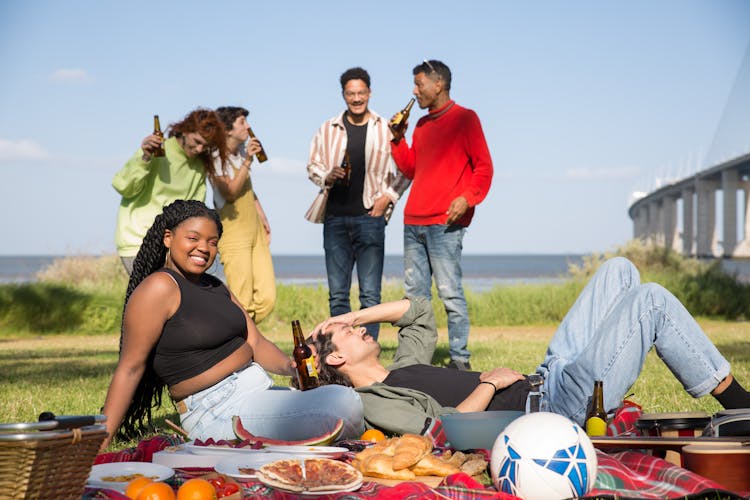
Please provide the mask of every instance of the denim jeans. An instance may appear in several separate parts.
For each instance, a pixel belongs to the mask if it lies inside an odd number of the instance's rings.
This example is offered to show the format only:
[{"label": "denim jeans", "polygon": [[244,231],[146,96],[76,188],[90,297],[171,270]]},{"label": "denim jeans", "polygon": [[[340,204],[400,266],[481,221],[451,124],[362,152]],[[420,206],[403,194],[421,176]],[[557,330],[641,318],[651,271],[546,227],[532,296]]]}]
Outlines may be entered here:
[{"label": "denim jeans", "polygon": [[248,367],[233,374],[213,386],[183,399],[188,412],[180,414],[181,425],[188,433],[190,439],[235,439],[232,424],[232,415],[240,416],[243,426],[255,435],[284,440],[299,440],[319,435],[332,429],[337,419],[344,418],[344,428],[339,438],[357,438],[364,429],[362,404],[359,396],[352,388],[335,385],[328,385],[305,391],[292,390],[284,387],[272,387],[272,380],[259,364],[253,363]]},{"label": "denim jeans", "polygon": [[551,411],[566,416],[583,425],[587,406],[595,380],[603,380],[605,407],[608,411],[618,407],[640,373],[647,354],[653,346],[659,356],[691,396],[700,397],[710,393],[729,373],[730,367],[728,362],[705,335],[687,310],[669,291],[654,283],[641,284],[638,270],[626,259],[619,257],[610,260],[600,267],[567,314],[550,342],[544,361],[537,370],[545,379],[543,401]]},{"label": "denim jeans", "polygon": [[[356,262],[360,305],[363,309],[380,303],[384,255],[385,217],[373,217],[366,214],[361,216],[327,216],[324,222],[324,244],[326,267],[329,290],[329,308],[332,316],[351,312],[350,293],[353,266]],[[367,331],[374,339],[378,338],[380,323],[366,325]]]},{"label": "denim jeans", "polygon": [[431,298],[432,277],[434,277],[438,295],[444,305],[447,316],[450,357],[465,362],[469,360],[470,353],[467,348],[469,333],[469,323],[468,310],[462,285],[462,274],[461,263],[462,243],[466,228],[460,225],[404,225],[404,239],[405,291],[407,296],[417,296]]}]

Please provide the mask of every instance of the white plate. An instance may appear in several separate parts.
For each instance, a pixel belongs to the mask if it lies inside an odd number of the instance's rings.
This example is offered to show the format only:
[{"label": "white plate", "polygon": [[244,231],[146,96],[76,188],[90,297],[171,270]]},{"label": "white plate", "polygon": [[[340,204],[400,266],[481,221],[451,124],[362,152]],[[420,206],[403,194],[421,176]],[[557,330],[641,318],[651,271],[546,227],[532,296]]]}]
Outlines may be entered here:
[{"label": "white plate", "polygon": [[362,481],[359,481],[351,486],[351,487],[340,489],[327,490],[310,492],[306,491],[300,492],[298,493],[302,495],[313,496],[329,494],[333,494],[341,492],[350,492],[358,490],[362,485]]},{"label": "white plate", "polygon": [[174,470],[166,466],[145,462],[117,462],[94,465],[92,468],[86,485],[98,488],[102,488],[113,489],[124,492],[128,482],[104,481],[102,478],[110,476],[124,476],[136,474],[141,474],[147,477],[153,477],[155,481],[164,481],[174,475]]},{"label": "white plate", "polygon": [[240,468],[248,468],[257,469],[266,464],[277,460],[290,458],[290,456],[285,454],[267,452],[269,453],[257,453],[252,455],[248,454],[241,456],[235,456],[224,458],[217,462],[214,468],[217,472],[222,473],[234,478],[243,479],[256,478],[255,474],[244,474],[239,471]]},{"label": "white plate", "polygon": [[204,454],[225,455],[229,454],[233,455],[238,454],[248,454],[267,453],[268,450],[264,448],[254,449],[248,447],[242,448],[235,448],[223,446],[214,446],[216,445],[203,446],[195,445],[193,441],[181,445],[189,452],[195,454]]},{"label": "white plate", "polygon": [[341,456],[349,450],[343,447],[319,446],[296,446],[274,445],[268,445],[262,449],[271,452],[288,454],[292,455],[309,457],[314,456],[318,457],[335,459]]},{"label": "white plate", "polygon": [[302,491],[302,492],[283,489],[276,485],[272,485],[264,482],[261,478],[256,478],[261,482],[272,488],[282,491],[293,493],[298,495],[315,496],[330,494],[333,494],[341,492],[349,492],[358,490],[362,485],[362,481],[358,481],[358,482],[347,488],[342,488],[318,491]]}]

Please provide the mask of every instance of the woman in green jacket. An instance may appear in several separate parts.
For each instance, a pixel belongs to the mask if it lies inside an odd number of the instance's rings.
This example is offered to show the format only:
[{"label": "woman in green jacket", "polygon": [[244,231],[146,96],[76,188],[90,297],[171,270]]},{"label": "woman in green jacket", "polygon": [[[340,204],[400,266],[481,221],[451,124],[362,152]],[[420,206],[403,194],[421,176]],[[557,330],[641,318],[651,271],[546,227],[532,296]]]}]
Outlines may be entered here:
[{"label": "woman in green jacket", "polygon": [[[139,149],[114,177],[112,185],[122,197],[118,213],[115,239],[118,253],[129,275],[132,271],[132,263],[139,249],[144,236],[158,214],[162,213],[163,207],[178,199],[190,199],[204,202],[206,193],[206,175],[213,170],[212,155],[216,152],[222,161],[226,161],[226,142],[224,128],[213,111],[199,108],[191,112],[181,121],[171,124],[167,129],[168,140],[153,133],[144,138]],[[165,155],[156,156],[162,146]]]}]

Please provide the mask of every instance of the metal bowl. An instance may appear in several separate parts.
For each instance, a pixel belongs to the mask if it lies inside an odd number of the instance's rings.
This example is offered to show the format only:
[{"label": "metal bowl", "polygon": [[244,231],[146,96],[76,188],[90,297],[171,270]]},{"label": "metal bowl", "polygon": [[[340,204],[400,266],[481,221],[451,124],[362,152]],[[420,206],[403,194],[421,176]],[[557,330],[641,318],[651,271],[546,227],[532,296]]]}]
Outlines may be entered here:
[{"label": "metal bowl", "polygon": [[440,416],[449,445],[458,450],[476,449],[478,448],[491,449],[498,435],[504,430],[507,425],[517,418],[526,413],[522,411],[484,411],[482,412],[456,413],[447,414]]}]

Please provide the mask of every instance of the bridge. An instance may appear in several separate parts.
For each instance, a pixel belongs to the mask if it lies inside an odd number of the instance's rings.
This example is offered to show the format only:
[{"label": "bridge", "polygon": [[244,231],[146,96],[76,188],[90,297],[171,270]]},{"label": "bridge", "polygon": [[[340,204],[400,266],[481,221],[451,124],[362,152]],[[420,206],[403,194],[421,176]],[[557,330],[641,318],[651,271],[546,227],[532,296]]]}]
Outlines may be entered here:
[{"label": "bridge", "polygon": [[629,208],[629,216],[633,221],[634,237],[655,244],[671,248],[687,256],[706,258],[718,257],[733,258],[750,258],[750,152],[716,165],[680,180],[674,181],[640,197]]}]

